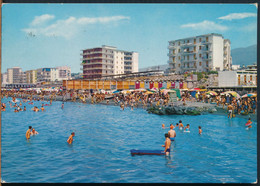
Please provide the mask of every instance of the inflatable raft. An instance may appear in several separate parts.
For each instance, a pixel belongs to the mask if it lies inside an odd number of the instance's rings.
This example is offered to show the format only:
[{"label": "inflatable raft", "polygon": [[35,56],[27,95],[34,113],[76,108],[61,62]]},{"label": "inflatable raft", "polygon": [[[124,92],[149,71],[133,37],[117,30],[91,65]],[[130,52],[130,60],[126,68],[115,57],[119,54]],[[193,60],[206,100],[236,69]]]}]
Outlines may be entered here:
[{"label": "inflatable raft", "polygon": [[131,155],[165,155],[164,151],[162,150],[140,150],[132,149],[131,151],[130,149]]}]

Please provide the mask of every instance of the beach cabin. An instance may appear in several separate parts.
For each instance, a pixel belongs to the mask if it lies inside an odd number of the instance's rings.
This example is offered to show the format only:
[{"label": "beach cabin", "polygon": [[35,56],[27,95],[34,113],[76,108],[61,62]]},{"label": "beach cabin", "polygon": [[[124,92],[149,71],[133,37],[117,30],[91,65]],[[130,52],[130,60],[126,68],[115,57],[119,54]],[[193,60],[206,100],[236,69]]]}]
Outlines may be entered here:
[{"label": "beach cabin", "polygon": [[170,90],[169,92],[168,90],[169,100],[170,105],[172,103],[176,103],[177,101],[177,96],[176,91],[172,90]]}]

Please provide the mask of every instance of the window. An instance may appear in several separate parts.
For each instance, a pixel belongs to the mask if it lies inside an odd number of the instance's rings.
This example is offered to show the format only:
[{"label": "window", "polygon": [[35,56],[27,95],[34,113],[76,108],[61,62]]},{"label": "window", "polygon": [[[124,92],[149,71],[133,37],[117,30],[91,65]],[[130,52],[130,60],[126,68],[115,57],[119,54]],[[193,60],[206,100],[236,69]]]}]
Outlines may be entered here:
[{"label": "window", "polygon": [[201,46],[199,46],[199,50],[201,50]]},{"label": "window", "polygon": [[180,53],[180,49],[178,49],[179,54]]},{"label": "window", "polygon": [[244,83],[246,83],[246,75],[244,75]]},{"label": "window", "polygon": [[250,81],[252,81],[252,75],[250,75]]},{"label": "window", "polygon": [[201,66],[202,62],[199,62],[199,66]]},{"label": "window", "polygon": [[189,60],[189,56],[187,56],[187,60]]},{"label": "window", "polygon": [[178,64],[178,67],[180,67],[180,64]]},{"label": "window", "polygon": [[194,51],[195,53],[196,51],[196,47],[195,45],[193,49]]},{"label": "window", "polygon": [[238,75],[238,85],[240,85],[240,75]]},{"label": "window", "polygon": [[194,39],[194,44],[196,44],[196,39]]},{"label": "window", "polygon": [[181,59],[179,55],[178,59],[180,60]]},{"label": "window", "polygon": [[202,54],[199,54],[200,59],[202,56]]},{"label": "window", "polygon": [[206,37],[206,42],[208,42],[208,37]]},{"label": "window", "polygon": [[189,43],[189,40],[187,40],[187,43]]},{"label": "window", "polygon": [[178,46],[180,46],[180,42],[178,42]]},{"label": "window", "polygon": [[201,42],[201,38],[199,38],[199,42]]}]

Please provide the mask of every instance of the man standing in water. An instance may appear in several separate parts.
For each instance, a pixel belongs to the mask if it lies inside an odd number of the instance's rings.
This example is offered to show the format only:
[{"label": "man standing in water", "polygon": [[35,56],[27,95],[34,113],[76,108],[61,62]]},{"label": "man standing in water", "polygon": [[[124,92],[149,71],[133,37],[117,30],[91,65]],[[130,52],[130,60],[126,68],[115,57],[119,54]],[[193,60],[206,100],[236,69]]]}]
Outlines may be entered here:
[{"label": "man standing in water", "polygon": [[168,135],[171,141],[174,141],[176,136],[176,134],[175,130],[173,130],[174,127],[172,123],[170,126],[170,130],[168,131]]},{"label": "man standing in water", "polygon": [[72,132],[67,141],[69,143],[67,144],[72,144],[73,140],[73,137],[76,135],[74,134],[76,133]]},{"label": "man standing in water", "polygon": [[32,126],[29,126],[29,128],[26,133],[26,139],[28,140],[30,138]]},{"label": "man standing in water", "polygon": [[232,115],[233,107],[230,103],[227,108],[228,112],[228,119],[229,117],[232,118]]},{"label": "man standing in water", "polygon": [[166,133],[165,136],[166,140],[165,141],[165,145],[162,145],[162,147],[165,147],[165,151],[164,149],[165,155],[169,155],[170,151],[171,141],[169,138],[168,133]]}]

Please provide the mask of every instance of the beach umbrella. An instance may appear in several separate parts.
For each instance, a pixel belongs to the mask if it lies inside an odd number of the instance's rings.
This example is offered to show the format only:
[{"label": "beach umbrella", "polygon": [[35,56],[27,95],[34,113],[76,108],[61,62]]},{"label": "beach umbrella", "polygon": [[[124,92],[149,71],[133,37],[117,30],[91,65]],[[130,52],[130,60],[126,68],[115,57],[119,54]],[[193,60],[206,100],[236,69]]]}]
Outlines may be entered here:
[{"label": "beach umbrella", "polygon": [[150,94],[153,94],[153,92],[149,91],[148,91],[143,94],[148,94],[146,95]]},{"label": "beach umbrella", "polygon": [[202,89],[198,88],[194,88],[194,90],[196,90],[200,91]]},{"label": "beach umbrella", "polygon": [[119,93],[121,91],[117,90],[112,93]]},{"label": "beach umbrella", "polygon": [[140,89],[135,89],[135,91],[140,91],[144,92],[147,91],[147,90],[143,88],[138,88]]},{"label": "beach umbrella", "polygon": [[166,88],[164,87],[159,88],[162,90],[163,90]]},{"label": "beach umbrella", "polygon": [[249,97],[256,97],[258,95],[255,93],[249,93],[244,95],[243,94],[242,98]]},{"label": "beach umbrella", "polygon": [[209,91],[207,92],[206,93],[206,94],[216,96],[217,94],[217,93],[213,91]]},{"label": "beach umbrella", "polygon": [[227,91],[222,94],[227,95],[229,94],[237,98],[240,98],[240,96],[237,92],[233,91]]}]

